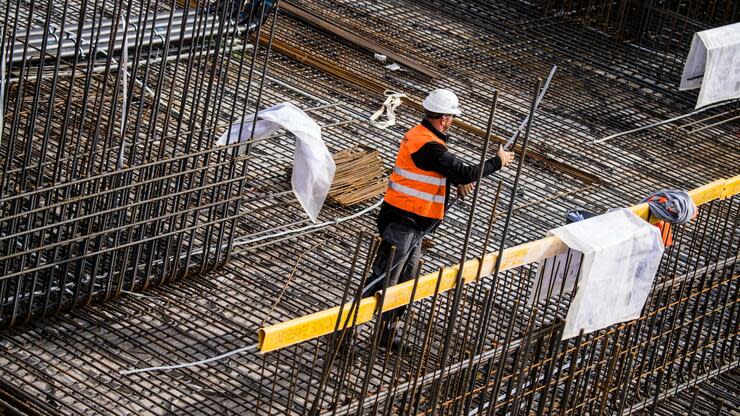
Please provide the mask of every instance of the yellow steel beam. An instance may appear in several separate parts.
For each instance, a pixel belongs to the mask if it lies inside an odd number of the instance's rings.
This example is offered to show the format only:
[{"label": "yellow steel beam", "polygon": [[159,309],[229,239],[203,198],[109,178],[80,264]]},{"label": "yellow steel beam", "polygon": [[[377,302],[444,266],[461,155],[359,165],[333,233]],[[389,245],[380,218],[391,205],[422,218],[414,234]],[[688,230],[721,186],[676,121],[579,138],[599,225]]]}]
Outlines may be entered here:
[{"label": "yellow steel beam", "polygon": [[641,203],[628,208],[628,209],[641,218],[646,221],[649,215],[649,205],[646,203]]},{"label": "yellow steel beam", "polygon": [[[568,248],[556,236],[542,239],[509,248],[504,250],[500,270],[504,271],[561,253]],[[410,303],[414,281],[408,281],[387,289],[382,308],[383,312],[391,310]],[[420,278],[413,301],[417,301],[434,295],[439,273],[431,273]],[[454,288],[458,267],[457,265],[443,269],[439,292],[441,293]],[[475,281],[478,275],[478,269],[479,263],[478,258],[464,262],[462,277],[465,284]],[[480,276],[488,276],[493,272],[498,252],[484,256]]]},{"label": "yellow steel beam", "polygon": [[[329,334],[333,332],[339,318],[340,307],[335,307],[259,329],[259,347],[261,352],[269,352],[321,336]],[[501,272],[550,257],[566,250],[566,245],[556,237],[552,236],[515,246],[504,250],[501,265]],[[439,273],[434,272],[420,277],[418,283],[414,299],[410,299],[414,281],[408,281],[387,289],[382,309],[385,312],[434,295]],[[730,179],[721,179],[688,192],[697,206],[718,199],[722,199],[740,193],[740,174]],[[342,326],[346,321],[350,327],[353,321],[358,325],[372,320],[378,308],[380,294],[362,299],[359,304],[358,317],[348,316],[351,309],[351,303],[346,303],[342,309]],[[439,293],[454,289],[458,268],[458,264],[442,269]],[[478,258],[464,262],[462,277],[465,284],[473,282],[478,275]],[[489,276],[492,272],[499,252],[484,255],[480,276]],[[627,208],[645,220],[649,211],[646,202]]]},{"label": "yellow steel beam", "polygon": [[702,205],[711,201],[722,198],[725,187],[728,182],[735,181],[740,177],[740,175],[730,179],[721,179],[690,191],[689,194],[697,206]]},{"label": "yellow steel beam", "polygon": [[733,196],[740,193],[740,175],[739,175],[727,180],[723,191],[721,197],[723,199]]},{"label": "yellow steel beam", "polygon": [[[305,316],[262,328],[258,330],[260,352],[267,352],[275,350],[333,332],[339,316],[340,307],[334,307]],[[373,317],[376,307],[376,301],[374,297],[369,297],[361,300],[359,304],[356,321],[357,325],[370,321]],[[342,311],[343,324],[347,322],[349,328],[354,320],[355,310],[349,315],[352,303],[347,303]]]}]

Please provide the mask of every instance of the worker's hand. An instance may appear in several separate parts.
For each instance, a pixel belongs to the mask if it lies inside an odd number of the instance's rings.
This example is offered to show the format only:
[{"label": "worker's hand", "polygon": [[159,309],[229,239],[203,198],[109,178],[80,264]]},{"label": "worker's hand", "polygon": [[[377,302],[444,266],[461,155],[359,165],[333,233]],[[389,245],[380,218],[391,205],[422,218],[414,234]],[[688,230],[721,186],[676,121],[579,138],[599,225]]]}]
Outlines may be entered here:
[{"label": "worker's hand", "polygon": [[425,251],[426,251],[434,247],[435,245],[434,239],[426,237],[422,239],[422,250]]},{"label": "worker's hand", "polygon": [[467,195],[471,193],[474,188],[474,183],[471,183],[463,185],[458,185],[457,188],[458,195],[460,195],[460,197],[464,199]]},{"label": "worker's hand", "polygon": [[501,159],[502,167],[505,167],[513,161],[514,157],[514,153],[512,152],[508,152],[503,149],[503,146],[499,146],[499,148],[497,152],[497,156]]}]

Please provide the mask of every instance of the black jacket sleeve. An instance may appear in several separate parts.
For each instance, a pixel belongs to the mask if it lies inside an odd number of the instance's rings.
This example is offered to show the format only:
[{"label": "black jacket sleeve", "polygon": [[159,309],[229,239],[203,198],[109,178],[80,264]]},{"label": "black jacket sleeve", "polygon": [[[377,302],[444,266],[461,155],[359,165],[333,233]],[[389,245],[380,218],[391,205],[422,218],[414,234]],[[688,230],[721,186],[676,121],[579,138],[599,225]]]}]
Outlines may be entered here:
[{"label": "black jacket sleeve", "polygon": [[[475,182],[478,176],[478,165],[466,165],[443,145],[435,142],[428,142],[411,155],[414,164],[421,169],[436,172],[446,177],[451,184],[460,185]],[[487,176],[501,168],[501,162],[499,156],[494,156],[486,161],[484,165],[483,176]]]}]

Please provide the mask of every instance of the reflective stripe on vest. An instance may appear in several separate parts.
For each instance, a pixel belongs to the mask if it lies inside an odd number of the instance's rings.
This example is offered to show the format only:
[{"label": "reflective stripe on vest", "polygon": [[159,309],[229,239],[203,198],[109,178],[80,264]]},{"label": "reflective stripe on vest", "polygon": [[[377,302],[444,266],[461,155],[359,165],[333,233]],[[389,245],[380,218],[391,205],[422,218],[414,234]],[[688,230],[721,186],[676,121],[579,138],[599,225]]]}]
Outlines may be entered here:
[{"label": "reflective stripe on vest", "polygon": [[395,164],[384,199],[388,204],[420,216],[437,219],[442,219],[444,215],[444,206],[447,182],[445,177],[437,172],[421,169],[414,163],[412,155],[427,143],[433,142],[438,143],[446,147],[445,143],[430,130],[422,125],[418,125],[407,132],[399,148]]},{"label": "reflective stripe on vest", "polygon": [[394,173],[398,174],[406,178],[425,183],[438,186],[446,186],[446,178],[441,178],[420,174],[414,173],[403,169],[396,166],[394,169]]},{"label": "reflective stripe on vest", "polygon": [[444,204],[445,200],[445,196],[435,195],[413,189],[399,184],[392,181],[390,181],[388,186],[392,189],[396,191],[413,197],[422,199],[430,202]]}]

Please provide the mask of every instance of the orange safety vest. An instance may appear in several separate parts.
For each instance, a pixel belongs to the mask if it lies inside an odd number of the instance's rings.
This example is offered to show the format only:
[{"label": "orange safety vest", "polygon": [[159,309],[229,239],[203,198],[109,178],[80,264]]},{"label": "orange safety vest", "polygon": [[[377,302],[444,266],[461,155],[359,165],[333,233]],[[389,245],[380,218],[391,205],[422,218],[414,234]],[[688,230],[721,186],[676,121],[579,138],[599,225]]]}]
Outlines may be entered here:
[{"label": "orange safety vest", "polygon": [[[673,244],[673,236],[671,224],[669,222],[662,220],[658,220],[653,224],[660,230],[662,239],[665,248],[671,247]],[[656,201],[665,204],[668,198],[652,196],[647,200],[651,201]]]},{"label": "orange safety vest", "polygon": [[446,178],[438,173],[418,168],[410,156],[428,142],[436,142],[446,146],[443,140],[439,139],[433,132],[421,125],[417,125],[406,133],[400,145],[394,168],[384,200],[389,204],[409,212],[428,218],[440,219],[444,218],[444,206],[446,190]]},{"label": "orange safety vest", "polygon": [[667,221],[659,220],[654,223],[654,226],[658,227],[661,233],[661,237],[663,241],[665,249],[673,245],[673,236],[671,224]]}]

